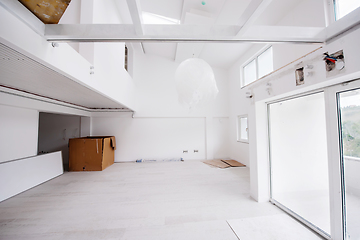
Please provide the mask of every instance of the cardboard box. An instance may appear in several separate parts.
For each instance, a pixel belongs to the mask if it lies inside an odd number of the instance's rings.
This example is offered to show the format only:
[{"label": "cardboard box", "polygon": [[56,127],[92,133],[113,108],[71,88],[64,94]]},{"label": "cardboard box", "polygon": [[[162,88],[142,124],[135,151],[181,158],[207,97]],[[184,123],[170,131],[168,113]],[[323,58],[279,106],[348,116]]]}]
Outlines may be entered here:
[{"label": "cardboard box", "polygon": [[69,139],[69,171],[101,171],[114,163],[114,154],[116,147],[115,137],[111,136],[98,136],[94,137],[90,137]]}]

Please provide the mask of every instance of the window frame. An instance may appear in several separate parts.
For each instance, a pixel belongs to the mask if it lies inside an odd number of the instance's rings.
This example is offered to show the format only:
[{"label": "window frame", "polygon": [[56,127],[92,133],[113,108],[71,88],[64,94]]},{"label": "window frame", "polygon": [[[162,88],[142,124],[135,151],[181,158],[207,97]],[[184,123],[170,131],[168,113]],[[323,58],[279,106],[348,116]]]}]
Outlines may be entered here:
[{"label": "window frame", "polygon": [[332,12],[330,13],[332,18],[332,22],[335,22],[339,20],[349,14],[356,9],[358,8],[353,9],[352,11],[345,15],[339,18],[337,16],[339,15],[338,10],[339,12],[338,0],[333,0],[331,1],[332,5]]},{"label": "window frame", "polygon": [[[260,56],[268,50],[274,46],[271,45],[267,45],[264,47],[250,58],[243,64],[241,66],[241,74],[240,80],[241,78],[240,84],[241,88],[243,88],[260,79],[259,76],[259,69],[258,65],[259,65],[258,61],[258,57]],[[256,76],[255,80],[249,83],[245,84],[245,73],[244,68],[254,60],[255,60]],[[273,48],[272,50],[272,59],[273,57]],[[267,74],[261,77],[261,78],[267,75]],[[275,70],[273,69],[270,73]],[[273,58],[272,61],[273,63]]]},{"label": "window frame", "polygon": [[[238,115],[237,118],[236,122],[237,126],[237,142],[248,143],[249,143],[249,136],[248,115],[246,114],[244,115]],[[246,133],[247,139],[245,139],[241,138],[242,134],[241,129],[242,131],[241,124],[241,120],[242,118],[246,118],[246,122],[247,124],[246,129]]]}]

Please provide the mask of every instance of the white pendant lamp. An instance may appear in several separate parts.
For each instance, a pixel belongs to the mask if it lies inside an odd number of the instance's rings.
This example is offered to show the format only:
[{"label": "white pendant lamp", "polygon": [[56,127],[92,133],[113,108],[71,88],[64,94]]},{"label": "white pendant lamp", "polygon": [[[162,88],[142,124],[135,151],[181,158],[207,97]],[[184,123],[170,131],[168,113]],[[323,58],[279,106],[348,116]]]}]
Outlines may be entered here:
[{"label": "white pendant lamp", "polygon": [[218,90],[213,71],[211,67],[208,63],[201,59],[197,58],[189,58],[181,63],[178,67],[175,74],[176,86],[180,103],[186,105],[192,110],[195,106],[201,106],[205,105],[215,98],[218,92]]}]

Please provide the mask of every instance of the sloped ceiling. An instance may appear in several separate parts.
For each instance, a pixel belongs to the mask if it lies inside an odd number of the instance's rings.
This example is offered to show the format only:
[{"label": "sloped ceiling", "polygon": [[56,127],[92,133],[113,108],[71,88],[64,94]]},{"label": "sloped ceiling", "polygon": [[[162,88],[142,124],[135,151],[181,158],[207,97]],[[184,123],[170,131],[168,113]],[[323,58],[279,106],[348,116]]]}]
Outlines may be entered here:
[{"label": "sloped ceiling", "polygon": [[[181,20],[181,24],[223,25],[235,25],[251,0],[206,0],[203,6],[202,1],[194,0],[177,0],[173,1],[159,0],[141,0],[141,10],[172,18]],[[213,66],[226,69],[230,67],[234,61],[236,61],[243,52],[247,50],[250,44],[206,43],[143,43],[146,54],[155,54],[175,61],[180,62],[190,57],[199,57],[203,59]]]},{"label": "sloped ceiling", "polygon": [[[178,0],[174,1],[158,0],[140,0],[141,10],[168,17],[181,20],[181,24],[194,25],[202,24],[205,25],[237,25],[242,16],[252,0],[209,0],[205,1],[193,0]],[[250,43],[160,43],[144,43],[143,44],[146,54],[154,54],[179,62],[191,57],[198,57],[203,59],[212,66],[227,69],[247,51],[253,45]],[[272,0],[267,10],[257,19],[255,24],[268,25],[274,25],[292,8],[300,1],[294,0]]]}]

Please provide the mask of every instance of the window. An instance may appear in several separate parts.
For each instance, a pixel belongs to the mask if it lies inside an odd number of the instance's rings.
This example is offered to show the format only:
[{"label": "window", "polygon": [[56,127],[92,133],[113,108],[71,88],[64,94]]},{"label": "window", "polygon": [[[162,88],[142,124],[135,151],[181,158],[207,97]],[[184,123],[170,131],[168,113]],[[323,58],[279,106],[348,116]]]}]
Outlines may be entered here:
[{"label": "window", "polygon": [[237,141],[244,142],[248,142],[248,120],[247,115],[241,115],[243,116],[238,116],[237,121],[237,131],[238,129],[237,137]]},{"label": "window", "polygon": [[357,8],[360,7],[360,1],[358,0],[334,0],[335,15],[335,19],[338,20],[351,12]]},{"label": "window", "polygon": [[272,47],[269,47],[258,55],[250,60],[243,68],[243,75],[242,82],[241,86],[243,87],[253,82],[269,73],[273,71],[273,58]]}]

